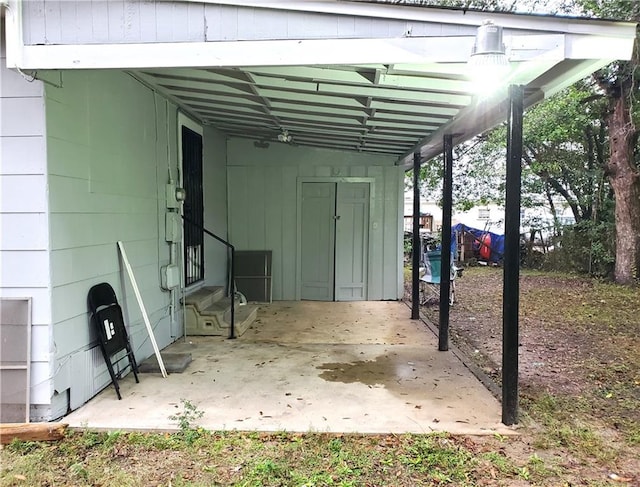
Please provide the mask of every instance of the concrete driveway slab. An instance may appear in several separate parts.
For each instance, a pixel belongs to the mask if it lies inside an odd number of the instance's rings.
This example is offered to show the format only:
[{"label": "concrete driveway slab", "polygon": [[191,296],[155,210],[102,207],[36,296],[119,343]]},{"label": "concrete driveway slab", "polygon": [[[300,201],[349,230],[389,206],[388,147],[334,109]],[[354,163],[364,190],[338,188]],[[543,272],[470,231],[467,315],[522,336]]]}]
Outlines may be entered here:
[{"label": "concrete driveway slab", "polygon": [[241,338],[230,340],[220,337],[187,337],[168,347],[167,352],[191,352],[193,360],[185,372],[164,378],[158,374],[143,374],[139,385],[130,376],[121,381],[122,400],[118,401],[112,387],[107,388],[91,401],[64,419],[75,427],[146,430],[176,430],[176,423],[168,418],[182,410],[182,399],[192,402],[205,414],[197,424],[211,430],[255,430],[264,431],[394,433],[443,431],[468,434],[513,433],[512,429],[500,424],[500,404],[451,352],[437,352],[437,339],[423,322],[409,320],[410,312],[404,304],[396,302],[323,303],[315,302],[278,302],[261,308],[258,322]]}]

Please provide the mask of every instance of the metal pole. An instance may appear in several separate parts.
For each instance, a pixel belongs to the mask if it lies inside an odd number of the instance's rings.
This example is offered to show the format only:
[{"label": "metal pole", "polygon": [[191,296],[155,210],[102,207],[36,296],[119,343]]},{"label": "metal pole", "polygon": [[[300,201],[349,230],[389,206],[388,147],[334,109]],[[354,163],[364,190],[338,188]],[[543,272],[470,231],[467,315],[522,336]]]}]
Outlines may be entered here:
[{"label": "metal pole", "polygon": [[138,287],[136,279],[129,261],[122,241],[118,241],[117,244],[120,251],[125,268],[127,272],[145,324],[160,370],[164,379],[168,376],[162,356],[156,341],[154,332]]},{"label": "metal pole", "polygon": [[505,222],[505,241],[503,287],[503,344],[502,375],[502,422],[506,425],[517,423],[518,403],[518,390],[519,298],[520,230],[521,169],[522,151],[523,101],[523,86],[513,85],[509,89],[509,106],[507,140],[506,183]]},{"label": "metal pole", "polygon": [[439,324],[438,351],[447,351],[449,347],[449,320],[450,304],[449,300],[450,290],[451,246],[452,202],[452,184],[453,150],[452,135],[448,134],[443,138],[444,154],[443,210],[441,248],[441,268],[439,308]]},{"label": "metal pole", "polygon": [[419,180],[421,157],[420,152],[418,151],[413,154],[413,217],[412,240],[412,304],[411,319],[420,319],[419,310],[419,269],[421,253],[421,248],[419,231],[420,215],[420,203]]},{"label": "metal pole", "polygon": [[235,250],[234,246],[230,246],[231,259],[229,265],[230,281],[229,294],[231,298],[230,323],[230,332],[229,339],[236,339],[235,332],[235,278],[234,271]]},{"label": "metal pole", "polygon": [[[226,246],[231,255],[229,260],[229,254],[227,254],[228,260],[227,266],[228,274],[227,291],[231,300],[230,321],[230,334],[229,339],[235,339],[235,276],[234,271],[235,247],[227,241],[216,235],[199,224],[194,222],[183,215],[181,215],[184,221],[200,229],[205,233]],[[186,319],[185,321],[185,338],[186,336]],[[184,298],[184,288],[183,290],[183,300]]]}]

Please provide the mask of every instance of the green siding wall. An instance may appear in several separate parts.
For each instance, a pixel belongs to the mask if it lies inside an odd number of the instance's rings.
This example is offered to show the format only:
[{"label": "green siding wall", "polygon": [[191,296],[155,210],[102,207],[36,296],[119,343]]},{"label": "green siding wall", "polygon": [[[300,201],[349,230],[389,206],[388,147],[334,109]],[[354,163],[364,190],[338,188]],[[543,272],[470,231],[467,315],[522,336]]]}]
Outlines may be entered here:
[{"label": "green siding wall", "polygon": [[[226,136],[211,127],[205,127],[203,136],[204,144],[203,153],[204,205],[205,209],[204,224],[207,229],[223,238],[227,239],[227,196],[226,165],[227,161],[226,152]],[[226,268],[227,252],[226,247],[205,234],[204,240],[205,250],[205,278],[207,285],[226,285]]]},{"label": "green siding wall", "polygon": [[[92,285],[105,281],[113,286],[129,323],[131,341],[139,362],[153,352],[132,288],[121,264],[116,242],[123,241],[160,348],[172,343],[181,329],[177,292],[174,301],[176,309],[173,326],[170,314],[171,294],[160,288],[160,268],[171,260],[169,246],[165,241],[165,186],[171,173],[174,180],[178,178],[177,107],[127,74],[116,71],[78,71],[63,73],[63,88],[47,86],[46,96],[49,193],[53,332],[56,369],[54,400],[61,410],[69,399],[73,409],[87,400],[109,382],[106,368],[95,348],[95,336],[89,326],[87,312],[87,292]],[[210,217],[218,228],[226,229],[226,207],[223,199],[217,197],[225,188],[225,145],[219,134],[209,128],[204,139],[205,195],[217,205],[206,210],[223,216],[217,219]],[[219,255],[207,249],[207,266],[212,272],[206,277],[210,283],[218,283]]]},{"label": "green siding wall", "polygon": [[239,250],[273,250],[273,298],[277,300],[296,300],[297,250],[297,193],[299,178],[373,177],[373,200],[370,213],[369,300],[398,299],[401,295],[402,249],[402,207],[401,203],[404,173],[401,168],[394,165],[395,159],[391,157],[291,146],[274,142],[267,148],[256,147],[251,140],[234,138],[228,141],[228,169],[229,229],[231,241]]}]

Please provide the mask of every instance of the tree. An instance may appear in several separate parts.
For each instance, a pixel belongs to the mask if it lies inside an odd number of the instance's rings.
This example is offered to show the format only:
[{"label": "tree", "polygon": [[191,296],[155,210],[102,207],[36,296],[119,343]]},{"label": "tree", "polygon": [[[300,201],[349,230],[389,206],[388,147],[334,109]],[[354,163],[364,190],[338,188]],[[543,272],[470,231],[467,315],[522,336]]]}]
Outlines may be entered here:
[{"label": "tree", "polygon": [[[609,135],[609,157],[606,163],[605,170],[615,197],[616,256],[614,278],[617,283],[629,284],[639,277],[638,271],[640,267],[640,175],[637,146],[639,131],[638,126],[640,82],[640,59],[637,36],[631,61],[617,62],[594,74],[594,79],[607,103],[606,121]],[[586,15],[625,20],[640,21],[640,3],[626,0],[574,0]]]},{"label": "tree", "polygon": [[[466,211],[478,205],[487,205],[491,203],[502,204],[504,200],[504,189],[505,171],[504,156],[489,153],[478,155],[483,147],[481,138],[477,138],[472,141],[454,147],[453,188],[453,200],[454,208],[461,211]],[[420,194],[430,200],[438,202],[442,197],[443,157],[439,156],[423,163],[420,172]],[[405,189],[412,189],[412,171],[408,171],[406,179]]]},{"label": "tree", "polygon": [[392,3],[406,5],[411,5],[441,7],[452,7],[472,10],[493,11],[516,12],[527,12],[531,13],[537,11],[550,14],[548,2],[545,0],[375,0],[382,3]]},{"label": "tree", "polygon": [[[637,40],[631,61],[615,62],[593,76],[593,100],[602,99],[605,108],[601,126],[585,125],[584,146],[581,151],[566,144],[543,148],[540,152],[534,146],[525,147],[525,163],[532,173],[543,179],[545,194],[550,195],[554,192],[563,196],[569,203],[577,221],[588,219],[598,210],[598,203],[603,193],[605,178],[610,185],[615,201],[614,219],[615,223],[615,257],[614,280],[619,283],[628,284],[640,277],[640,176],[638,143],[640,107],[638,96],[640,89],[640,55]],[[559,10],[574,14],[579,13],[590,17],[640,21],[640,2],[625,0],[566,0]],[[502,10],[513,11],[522,4],[506,0],[399,0],[393,3],[447,6],[488,10]],[[536,0],[527,1],[525,9],[532,11],[542,4]],[[586,156],[584,172],[580,172],[580,151]],[[562,160],[562,164],[556,166],[559,174],[549,170],[557,160]],[[601,150],[608,144],[608,155]],[[605,177],[599,177],[600,169]],[[598,188],[594,194],[594,185]]]},{"label": "tree", "polygon": [[[523,195],[534,194],[543,195],[553,211],[555,198],[562,197],[571,209],[575,222],[591,219],[601,205],[601,198],[605,163],[606,131],[603,119],[603,104],[599,97],[594,96],[593,88],[584,82],[580,82],[575,85],[531,108],[525,114],[523,128]],[[503,149],[507,129],[503,126],[489,133],[486,139],[487,150],[496,152]]]}]

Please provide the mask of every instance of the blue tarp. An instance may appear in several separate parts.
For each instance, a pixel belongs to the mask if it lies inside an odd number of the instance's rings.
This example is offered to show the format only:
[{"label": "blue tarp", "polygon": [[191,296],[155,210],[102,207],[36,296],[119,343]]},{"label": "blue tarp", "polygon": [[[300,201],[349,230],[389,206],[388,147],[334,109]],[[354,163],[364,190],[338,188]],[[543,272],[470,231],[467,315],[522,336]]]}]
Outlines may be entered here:
[{"label": "blue tarp", "polygon": [[490,262],[497,262],[503,259],[504,253],[504,235],[500,235],[475,228],[469,227],[463,224],[458,224],[452,227],[452,246],[451,248],[452,252],[456,252],[456,239],[455,237],[456,233],[468,233],[474,236],[475,238],[473,245],[474,251],[479,250],[483,236],[489,234],[491,239],[490,249],[491,248]]}]

